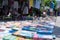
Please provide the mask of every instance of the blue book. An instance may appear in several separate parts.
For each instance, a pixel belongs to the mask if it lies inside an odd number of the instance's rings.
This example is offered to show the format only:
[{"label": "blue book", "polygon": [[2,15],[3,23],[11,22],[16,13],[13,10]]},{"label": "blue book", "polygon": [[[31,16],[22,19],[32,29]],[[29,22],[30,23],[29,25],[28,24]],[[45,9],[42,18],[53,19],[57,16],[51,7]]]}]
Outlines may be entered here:
[{"label": "blue book", "polygon": [[22,30],[31,31],[36,31],[36,27],[23,27]]},{"label": "blue book", "polygon": [[20,33],[20,36],[23,36],[29,38],[33,38],[34,33],[30,31],[26,31],[22,30]]},{"label": "blue book", "polygon": [[12,34],[17,31],[19,30],[17,30],[13,29],[9,31],[9,33],[13,33]]},{"label": "blue book", "polygon": [[37,33],[42,34],[52,34],[53,32],[53,30],[46,28],[38,28],[36,31]]},{"label": "blue book", "polygon": [[42,27],[54,29],[54,26],[50,25],[45,25]]},{"label": "blue book", "polygon": [[56,38],[56,36],[52,34],[51,35],[39,34],[38,35],[39,38],[48,39],[52,39]]}]

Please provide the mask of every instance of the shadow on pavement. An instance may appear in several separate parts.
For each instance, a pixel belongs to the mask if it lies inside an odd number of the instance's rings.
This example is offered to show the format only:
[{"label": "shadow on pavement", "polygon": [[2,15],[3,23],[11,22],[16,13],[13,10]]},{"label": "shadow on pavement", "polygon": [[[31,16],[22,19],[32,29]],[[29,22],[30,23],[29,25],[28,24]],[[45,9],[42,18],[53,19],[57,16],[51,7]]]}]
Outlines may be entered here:
[{"label": "shadow on pavement", "polygon": [[55,26],[54,33],[58,39],[59,37],[60,39],[60,27]]}]

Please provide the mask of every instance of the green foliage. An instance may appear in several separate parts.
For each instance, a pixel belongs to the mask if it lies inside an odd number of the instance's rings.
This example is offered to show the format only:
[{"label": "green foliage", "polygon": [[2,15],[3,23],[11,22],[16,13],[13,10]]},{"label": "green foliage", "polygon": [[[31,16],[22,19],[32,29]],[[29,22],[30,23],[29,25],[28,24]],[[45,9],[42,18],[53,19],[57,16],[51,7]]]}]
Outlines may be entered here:
[{"label": "green foliage", "polygon": [[49,6],[50,1],[48,0],[44,0],[44,2],[45,6]]},{"label": "green foliage", "polygon": [[[50,0],[44,0],[44,4],[45,6],[49,6],[50,2]],[[56,8],[57,2],[56,4],[56,0],[53,0],[55,6]]]}]

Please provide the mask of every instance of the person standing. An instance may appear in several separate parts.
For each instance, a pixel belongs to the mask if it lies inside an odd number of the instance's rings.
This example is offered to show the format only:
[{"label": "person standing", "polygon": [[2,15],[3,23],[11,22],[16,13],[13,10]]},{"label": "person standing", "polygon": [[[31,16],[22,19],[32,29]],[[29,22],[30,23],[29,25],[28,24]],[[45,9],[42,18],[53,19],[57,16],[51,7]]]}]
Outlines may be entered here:
[{"label": "person standing", "polygon": [[54,21],[55,23],[56,19],[55,18],[53,9],[50,9],[50,17],[51,21]]},{"label": "person standing", "polygon": [[60,7],[59,7],[57,12],[58,14],[59,17],[60,15]]},{"label": "person standing", "polygon": [[23,10],[23,15],[27,16],[28,14],[28,4],[26,2]]},{"label": "person standing", "polygon": [[8,0],[8,4],[9,8],[11,8],[12,9],[14,5],[14,0]]},{"label": "person standing", "polygon": [[40,16],[40,0],[34,0],[34,6],[35,10],[34,8],[35,14],[35,16]]},{"label": "person standing", "polygon": [[53,1],[51,0],[50,1],[50,8],[54,9],[54,5],[55,6]]}]

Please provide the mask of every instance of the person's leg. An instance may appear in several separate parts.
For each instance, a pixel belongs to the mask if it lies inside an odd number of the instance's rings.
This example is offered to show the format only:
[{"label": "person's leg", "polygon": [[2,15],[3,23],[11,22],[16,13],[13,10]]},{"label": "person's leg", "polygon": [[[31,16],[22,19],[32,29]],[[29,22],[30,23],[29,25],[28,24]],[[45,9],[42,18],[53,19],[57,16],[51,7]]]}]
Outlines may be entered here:
[{"label": "person's leg", "polygon": [[33,13],[31,13],[30,16],[33,16]]}]

